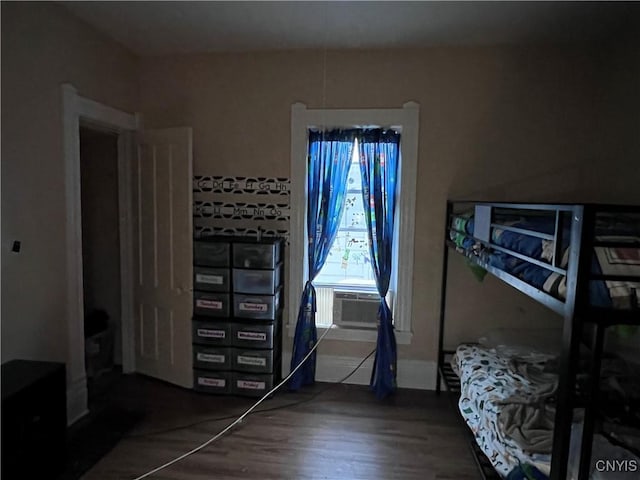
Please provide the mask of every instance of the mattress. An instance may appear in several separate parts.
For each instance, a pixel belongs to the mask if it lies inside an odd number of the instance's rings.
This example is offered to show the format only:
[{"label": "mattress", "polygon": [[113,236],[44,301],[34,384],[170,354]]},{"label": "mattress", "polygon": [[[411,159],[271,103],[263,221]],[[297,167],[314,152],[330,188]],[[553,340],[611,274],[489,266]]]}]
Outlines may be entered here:
[{"label": "mattress", "polygon": [[[478,444],[499,474],[504,477],[522,462],[532,464],[545,474],[549,473],[554,412],[551,400],[557,385],[557,375],[544,372],[544,365],[550,356],[532,353],[526,360],[501,356],[494,350],[478,345],[464,344],[459,346],[452,360],[452,366],[461,379],[461,393],[458,406],[461,414],[472,432]],[[528,417],[530,422],[521,421]]]},{"label": "mattress", "polygon": [[[553,356],[524,346],[499,345],[495,348],[477,344],[461,344],[450,362],[460,380],[461,393],[458,406],[462,416],[474,435],[476,442],[499,474],[505,477],[520,464],[529,463],[545,474],[549,475],[553,442],[553,427],[555,419],[554,398],[558,380]],[[640,392],[640,383],[636,374],[636,368],[619,359],[610,359],[603,362],[601,397],[614,411],[634,409],[637,401],[633,400]],[[640,460],[627,449],[612,444],[602,435],[594,434],[591,479],[604,478],[597,468],[597,461],[608,458],[631,459],[640,466]],[[569,462],[571,475],[567,478],[575,478],[580,446],[578,440],[581,436],[581,410],[575,409]],[[622,427],[618,425],[607,425],[608,434],[625,440],[624,444],[633,445],[629,438],[640,441],[640,430]],[[627,407],[622,407],[616,396],[623,396]],[[630,418],[617,419],[625,424]]]}]

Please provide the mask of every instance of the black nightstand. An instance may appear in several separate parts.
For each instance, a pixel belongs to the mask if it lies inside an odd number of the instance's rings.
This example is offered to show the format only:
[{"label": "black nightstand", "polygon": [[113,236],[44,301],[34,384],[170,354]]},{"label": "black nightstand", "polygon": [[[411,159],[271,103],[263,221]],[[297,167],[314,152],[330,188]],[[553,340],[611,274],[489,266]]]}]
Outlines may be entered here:
[{"label": "black nightstand", "polygon": [[66,459],[66,377],[64,364],[59,363],[19,360],[13,360],[1,365],[2,400],[2,479],[9,480],[27,478],[50,478],[64,470]]}]

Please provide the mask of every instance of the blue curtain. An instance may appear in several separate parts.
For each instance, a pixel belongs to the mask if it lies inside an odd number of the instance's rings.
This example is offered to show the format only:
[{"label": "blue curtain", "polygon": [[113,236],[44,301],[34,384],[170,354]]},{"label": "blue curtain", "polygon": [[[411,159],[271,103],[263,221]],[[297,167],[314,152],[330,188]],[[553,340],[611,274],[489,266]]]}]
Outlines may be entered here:
[{"label": "blue curtain", "polygon": [[388,292],[392,266],[392,250],[399,152],[400,134],[393,131],[377,129],[361,131],[358,136],[360,163],[363,191],[363,200],[370,245],[370,254],[378,291],[381,298],[380,306],[378,310],[378,329],[377,346],[370,386],[380,400],[396,390],[397,358],[396,342],[393,329],[392,314],[385,298]]},{"label": "blue curtain", "polygon": [[[335,130],[327,132],[309,132],[308,151],[307,196],[308,269],[308,278],[303,291],[295,331],[291,364],[291,371],[295,368],[317,342],[317,332],[315,323],[316,305],[316,291],[311,283],[324,264],[337,233],[344,207],[348,173],[351,160],[356,130]],[[296,390],[315,381],[316,352],[314,352],[304,365],[289,380],[289,389]]]}]

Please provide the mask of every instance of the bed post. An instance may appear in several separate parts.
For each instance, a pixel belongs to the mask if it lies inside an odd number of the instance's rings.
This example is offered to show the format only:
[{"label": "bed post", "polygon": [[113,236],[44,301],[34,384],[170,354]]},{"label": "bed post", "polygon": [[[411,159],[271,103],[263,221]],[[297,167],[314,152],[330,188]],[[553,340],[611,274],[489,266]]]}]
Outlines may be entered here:
[{"label": "bed post", "polygon": [[441,374],[444,361],[443,344],[444,326],[446,302],[446,289],[448,273],[448,263],[449,247],[446,241],[448,237],[448,230],[452,212],[452,203],[447,201],[445,220],[445,241],[443,244],[444,248],[441,284],[440,317],[438,345],[437,372],[436,381],[436,393],[440,395],[441,389],[442,376]]},{"label": "bed post", "polygon": [[[588,480],[590,473],[593,437],[600,379],[600,374],[604,340],[605,328],[600,318],[589,318],[594,321],[595,334],[591,340],[589,383],[587,389],[582,434],[578,476],[578,480]],[[587,318],[585,313],[590,301],[588,297],[589,287],[589,274],[591,270],[591,263],[594,252],[595,229],[596,219],[594,207],[586,206],[584,213],[584,222],[580,263],[581,274],[580,278],[581,282],[578,286],[579,297],[579,303],[577,304],[578,316],[583,323]]]},{"label": "bed post", "polygon": [[576,372],[578,364],[579,348],[582,329],[581,315],[584,311],[583,307],[588,298],[584,298],[588,290],[577,284],[578,278],[589,280],[586,274],[589,268],[589,252],[585,249],[581,250],[581,246],[587,248],[591,239],[584,241],[588,233],[584,227],[585,223],[585,210],[583,206],[575,206],[570,213],[571,217],[570,221],[571,229],[569,248],[569,258],[567,274],[567,290],[564,311],[564,319],[562,339],[562,352],[560,356],[558,390],[557,397],[550,476],[551,480],[565,480],[567,476],[568,463],[575,394]]}]

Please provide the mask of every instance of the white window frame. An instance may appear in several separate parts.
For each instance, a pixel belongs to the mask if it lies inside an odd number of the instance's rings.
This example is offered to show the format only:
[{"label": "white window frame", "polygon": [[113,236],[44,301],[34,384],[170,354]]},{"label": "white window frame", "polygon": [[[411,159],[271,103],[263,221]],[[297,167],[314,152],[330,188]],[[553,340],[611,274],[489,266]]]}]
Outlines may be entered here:
[{"label": "white window frame", "polygon": [[[300,300],[305,281],[308,277],[306,242],[307,169],[306,160],[308,153],[308,128],[322,129],[370,127],[393,128],[401,131],[400,153],[401,159],[398,188],[401,193],[396,214],[397,236],[394,240],[394,249],[397,253],[398,264],[394,266],[396,284],[391,288],[395,291],[393,308],[396,340],[398,344],[410,344],[412,337],[412,312],[415,218],[419,112],[419,105],[415,102],[406,102],[401,109],[308,109],[303,103],[294,103],[291,108],[291,212],[289,242],[289,279],[288,326],[289,338],[294,336]],[[377,337],[377,329],[333,328],[327,335],[328,339],[375,342]],[[326,328],[318,327],[320,335]]]}]

